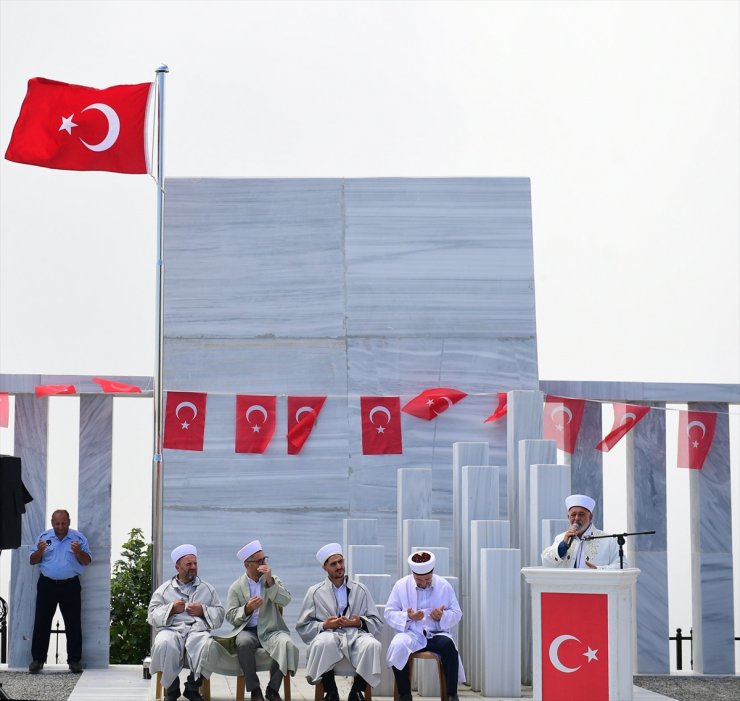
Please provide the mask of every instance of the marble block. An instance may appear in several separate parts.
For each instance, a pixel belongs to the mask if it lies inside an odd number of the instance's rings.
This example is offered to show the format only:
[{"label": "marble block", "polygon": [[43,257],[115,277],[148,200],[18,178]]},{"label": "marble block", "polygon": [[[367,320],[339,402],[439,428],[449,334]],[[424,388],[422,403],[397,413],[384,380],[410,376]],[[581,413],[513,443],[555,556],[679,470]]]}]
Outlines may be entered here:
[{"label": "marble block", "polygon": [[367,586],[376,604],[381,605],[385,605],[392,589],[395,580],[389,574],[356,574],[351,578]]},{"label": "marble block", "polygon": [[[386,623],[381,629],[378,638],[381,644],[381,679],[378,685],[373,688],[373,697],[393,697],[394,691],[395,679],[391,668],[387,666],[386,661],[387,651],[394,634],[394,631]],[[385,620],[384,617],[385,605],[378,604],[376,599],[377,609],[381,620]],[[383,600],[387,600],[387,595]],[[388,594],[391,592],[389,588]]]},{"label": "marble block", "polygon": [[667,585],[668,579],[666,553],[639,550],[630,554],[629,564],[641,571],[637,584],[635,608],[636,636],[637,649],[636,662],[639,674],[669,674],[670,668],[669,645],[673,644],[668,639],[671,633],[669,627]]},{"label": "marble block", "polygon": [[[533,520],[532,516],[530,484],[532,465],[545,463],[550,464],[555,463],[557,458],[557,446],[555,441],[529,439],[520,441],[518,447],[518,470],[519,516],[518,528],[519,532],[519,548],[522,554],[523,566],[529,566],[536,563],[534,559],[540,555],[532,551],[531,535]],[[563,512],[561,508],[557,515]]]},{"label": "marble block", "polygon": [[435,555],[435,564],[434,573],[440,576],[447,577],[452,576],[450,573],[450,557],[449,548],[443,547],[426,547],[412,546],[411,551],[412,553],[420,550],[425,550]]},{"label": "marble block", "polygon": [[[569,463],[571,467],[571,482],[573,493],[586,494],[596,500],[596,506],[593,517],[595,527],[601,529],[603,525],[603,453],[593,448],[603,439],[602,426],[602,408],[600,402],[586,402],[581,425],[574,453],[570,456]],[[556,462],[554,459],[540,462]]]},{"label": "marble block", "polygon": [[[432,514],[432,470],[428,468],[401,468],[396,471],[397,485],[396,497],[397,501],[397,573],[399,577],[407,573],[405,559],[409,554],[403,544],[403,522],[407,519],[430,519]],[[423,544],[436,545],[438,541],[434,540]]]},{"label": "marble block", "polygon": [[453,559],[452,564],[456,576],[463,578],[462,567],[462,540],[463,536],[462,519],[462,468],[467,465],[489,465],[489,444],[482,442],[477,443],[467,442],[454,442],[453,447],[452,476],[452,487],[453,537],[452,541]]},{"label": "marble block", "polygon": [[350,577],[360,574],[384,574],[385,570],[384,565],[384,546],[380,545],[350,545],[345,553],[347,572]]},{"label": "marble block", "polygon": [[481,648],[483,656],[481,694],[486,697],[517,698],[521,696],[521,675],[520,638],[521,632],[520,565],[521,557],[518,549],[495,549],[483,548],[481,552],[480,584],[481,588],[481,607],[480,616],[483,623],[481,633]]},{"label": "marble block", "polygon": [[342,538],[342,543],[345,553],[350,545],[374,545],[378,544],[378,519],[361,519],[354,518],[350,519],[343,519]]},{"label": "marble block", "polygon": [[511,540],[512,547],[519,548],[520,544],[519,524],[520,520],[519,509],[520,502],[519,493],[519,441],[527,439],[541,439],[543,434],[543,407],[544,395],[540,391],[514,390],[508,393],[507,410],[507,479],[508,517],[512,525]]},{"label": "marble block", "polygon": [[410,573],[408,566],[407,558],[411,553],[414,546],[421,549],[438,546],[440,538],[440,521],[433,519],[404,519],[402,527],[402,545],[401,549],[402,557],[402,566],[401,577]]}]

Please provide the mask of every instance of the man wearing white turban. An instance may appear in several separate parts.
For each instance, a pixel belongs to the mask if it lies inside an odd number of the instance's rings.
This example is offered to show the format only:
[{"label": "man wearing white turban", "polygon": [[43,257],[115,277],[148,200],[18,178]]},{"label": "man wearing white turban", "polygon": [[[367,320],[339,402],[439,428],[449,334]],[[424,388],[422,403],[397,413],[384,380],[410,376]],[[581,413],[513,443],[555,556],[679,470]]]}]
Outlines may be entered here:
[{"label": "man wearing white turban", "polygon": [[346,577],[342,547],[337,543],[331,543],[322,547],[316,554],[316,558],[328,575],[323,581],[310,587],[304,598],[296,629],[303,641],[309,644],[306,667],[307,679],[310,684],[323,683],[326,694],[325,701],[339,701],[338,692],[334,676],[334,667],[345,657],[357,672],[347,701],[363,701],[367,683],[374,687],[380,682],[381,672],[380,659],[381,645],[375,636],[383,626],[371,594],[365,586]]},{"label": "man wearing white turban", "polygon": [[463,615],[453,589],[449,582],[433,572],[436,562],[435,554],[425,551],[418,551],[409,556],[408,561],[412,574],[397,580],[387,602],[384,613],[385,620],[396,633],[389,646],[387,654],[387,666],[392,667],[399,694],[398,701],[411,701],[411,687],[408,668],[408,660],[411,653],[424,650],[432,652],[440,657],[444,671],[447,689],[448,701],[457,701],[458,681],[465,682],[465,676],[459,654],[451,634],[451,629],[458,624]]},{"label": "man wearing white turban", "polygon": [[[543,566],[547,567],[595,569],[620,569],[618,546],[615,538],[601,538],[591,539],[591,537],[606,535],[603,531],[596,529],[592,524],[595,500],[586,495],[574,494],[567,497],[565,502],[570,528],[556,537],[553,543],[543,551],[541,557]],[[628,566],[625,559],[624,566]]]},{"label": "man wearing white turban", "polygon": [[162,672],[162,685],[166,690],[165,701],[176,701],[180,696],[179,673],[185,665],[191,670],[185,685],[184,696],[191,701],[203,701],[200,691],[200,667],[203,650],[212,630],[219,628],[223,622],[225,613],[215,588],[197,576],[197,549],[192,544],[184,544],[172,550],[171,557],[178,574],[163,584],[155,591],[149,605],[147,622],[157,630],[151,653],[150,672]]}]

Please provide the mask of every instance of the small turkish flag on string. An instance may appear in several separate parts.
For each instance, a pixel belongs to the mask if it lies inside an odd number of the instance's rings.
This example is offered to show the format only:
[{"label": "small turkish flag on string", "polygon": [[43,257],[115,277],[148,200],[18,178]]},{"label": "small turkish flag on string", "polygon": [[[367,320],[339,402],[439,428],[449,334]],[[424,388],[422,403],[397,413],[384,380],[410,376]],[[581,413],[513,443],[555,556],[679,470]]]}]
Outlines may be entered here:
[{"label": "small turkish flag on string", "polygon": [[551,395],[547,395],[545,399],[544,418],[544,439],[557,440],[557,445],[559,449],[572,454],[574,452],[585,406],[585,400],[566,398]]},{"label": "small turkish flag on string", "polygon": [[179,392],[171,391],[167,393],[165,417],[163,448],[172,449],[202,451],[204,447],[204,438],[206,415],[207,394],[196,392]]},{"label": "small turkish flag on string", "polygon": [[604,452],[608,452],[650,411],[650,407],[638,405],[632,405],[620,403],[613,403],[614,413],[614,417],[612,430],[596,447],[596,449]]},{"label": "small turkish flag on string", "polygon": [[54,395],[67,395],[76,393],[76,389],[74,385],[41,385],[35,387],[35,396],[40,397]]},{"label": "small turkish flag on string", "polygon": [[5,155],[6,160],[55,169],[87,171],[106,171],[131,174],[146,174],[148,170],[146,142],[146,114],[152,83],[122,85],[101,89],[65,83],[38,77],[28,80],[28,88]]},{"label": "small turkish flag on string", "polygon": [[9,423],[9,397],[8,393],[0,393],[0,427],[8,427]]},{"label": "small turkish flag on string", "polygon": [[553,593],[546,592],[541,594],[542,670],[542,698],[548,701],[609,701],[608,600],[607,594]]},{"label": "small turkish flag on string", "polygon": [[400,397],[361,396],[360,402],[363,454],[367,455],[402,454],[402,436],[400,414]]},{"label": "small turkish flag on string", "polygon": [[104,392],[109,393],[141,393],[141,388],[133,385],[118,382],[102,378],[93,378],[93,381],[99,385]]},{"label": "small turkish flag on string", "polygon": [[268,446],[274,434],[276,425],[276,397],[260,395],[236,395],[236,424],[235,453],[264,453]]},{"label": "small turkish flag on string", "polygon": [[432,420],[458,402],[467,396],[467,393],[451,388],[438,387],[425,390],[405,404],[401,411],[422,419]]},{"label": "small turkish flag on string", "polygon": [[320,412],[327,396],[310,397],[290,396],[287,399],[288,423],[287,441],[288,447],[288,454],[293,455],[298,454],[309,437],[317,421]]},{"label": "small turkish flag on string", "polygon": [[496,409],[489,417],[484,420],[484,423],[497,421],[504,417],[507,413],[507,401],[508,397],[506,392],[497,392],[498,400],[498,405]]},{"label": "small turkish flag on string", "polygon": [[679,414],[677,467],[701,470],[714,438],[717,416],[715,412],[689,411],[680,411]]}]

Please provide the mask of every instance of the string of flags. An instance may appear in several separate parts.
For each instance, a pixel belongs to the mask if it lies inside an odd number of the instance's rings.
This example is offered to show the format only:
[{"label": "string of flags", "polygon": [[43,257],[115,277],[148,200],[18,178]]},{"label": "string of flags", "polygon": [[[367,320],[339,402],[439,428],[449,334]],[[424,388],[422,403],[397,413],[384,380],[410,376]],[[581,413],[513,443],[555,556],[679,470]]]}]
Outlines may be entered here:
[{"label": "string of flags", "polygon": [[[431,422],[469,395],[454,388],[437,387],[426,389],[401,407],[400,396],[359,396],[363,455],[391,455],[403,453],[401,412]],[[206,421],[207,393],[199,392],[168,391],[164,419],[164,449],[203,451]],[[277,395],[235,395],[235,453],[260,454],[265,453],[276,432]],[[680,410],[679,417],[677,467],[701,470],[713,443],[717,418],[716,412]],[[543,418],[543,437],[557,442],[558,449],[571,454],[575,451],[586,403],[584,399],[545,395]],[[328,396],[291,396],[287,396],[287,451],[289,455],[299,455],[314,429]],[[650,406],[614,402],[613,428],[594,448],[607,453],[652,410]],[[129,394],[142,393],[139,387],[102,378],[92,378],[104,393]],[[75,385],[40,385],[35,388],[36,397],[76,394]],[[507,414],[507,392],[497,392],[497,406],[483,423],[501,421]],[[9,419],[8,393],[0,393],[0,427],[7,427]]]}]

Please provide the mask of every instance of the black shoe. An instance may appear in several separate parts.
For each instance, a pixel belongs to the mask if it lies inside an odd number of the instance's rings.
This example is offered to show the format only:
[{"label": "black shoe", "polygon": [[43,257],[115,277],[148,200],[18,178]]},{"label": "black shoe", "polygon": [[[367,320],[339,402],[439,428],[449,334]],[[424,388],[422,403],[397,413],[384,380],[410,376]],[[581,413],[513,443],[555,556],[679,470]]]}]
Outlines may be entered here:
[{"label": "black shoe", "polygon": [[458,696],[456,695],[448,695],[448,701],[459,701]]},{"label": "black shoe", "polygon": [[257,687],[257,688],[251,691],[251,701],[265,701],[263,694],[260,687]]},{"label": "black shoe", "polygon": [[266,701],[283,701],[278,691],[273,689],[269,685],[266,689],[265,695]]},{"label": "black shoe", "polygon": [[331,691],[326,693],[323,698],[323,701],[339,701],[339,697],[338,692],[334,691]]},{"label": "black shoe", "polygon": [[348,701],[365,701],[364,692],[357,689],[351,689],[348,695]]},{"label": "black shoe", "polygon": [[29,673],[34,674],[38,674],[42,670],[44,666],[43,662],[37,660],[33,660],[29,667]]},{"label": "black shoe", "polygon": [[79,674],[83,672],[83,668],[80,662],[78,661],[70,661],[69,664],[69,668],[72,673]]},{"label": "black shoe", "polygon": [[199,689],[187,689],[183,692],[183,696],[190,701],[204,701],[203,697],[200,693]]},{"label": "black shoe", "polygon": [[167,688],[165,698],[164,696],[164,701],[177,701],[180,697],[180,687],[179,678],[176,678],[171,685]]}]

